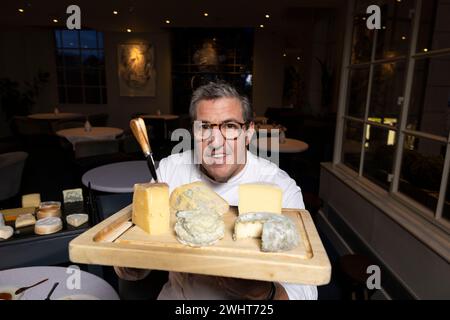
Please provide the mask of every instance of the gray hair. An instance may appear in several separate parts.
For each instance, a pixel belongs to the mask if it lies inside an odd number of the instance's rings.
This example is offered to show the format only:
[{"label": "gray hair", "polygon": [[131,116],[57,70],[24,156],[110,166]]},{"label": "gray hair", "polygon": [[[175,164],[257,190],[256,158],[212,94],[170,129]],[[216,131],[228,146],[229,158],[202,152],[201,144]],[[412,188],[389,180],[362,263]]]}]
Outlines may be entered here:
[{"label": "gray hair", "polygon": [[198,103],[203,100],[213,100],[221,98],[234,98],[238,99],[241,105],[242,109],[242,115],[245,122],[249,122],[253,120],[253,115],[252,108],[250,104],[249,100],[246,96],[240,95],[234,87],[227,83],[223,81],[219,81],[217,82],[211,82],[205,85],[201,86],[194,91],[191,99],[189,113],[192,120],[196,120],[196,111]]}]

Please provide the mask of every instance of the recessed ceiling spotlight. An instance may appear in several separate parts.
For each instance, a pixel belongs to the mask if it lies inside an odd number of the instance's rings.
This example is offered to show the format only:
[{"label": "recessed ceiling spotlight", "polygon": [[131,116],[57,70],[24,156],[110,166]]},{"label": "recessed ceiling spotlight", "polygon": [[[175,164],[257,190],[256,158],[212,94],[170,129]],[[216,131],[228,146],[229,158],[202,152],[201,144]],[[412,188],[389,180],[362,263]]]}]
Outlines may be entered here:
[{"label": "recessed ceiling spotlight", "polygon": [[297,56],[297,60],[300,61],[301,60],[300,56]]},{"label": "recessed ceiling spotlight", "polygon": [[264,25],[262,24],[261,23],[260,28],[264,28]]},{"label": "recessed ceiling spotlight", "polygon": [[58,19],[54,19],[52,20],[54,23],[58,23]]},{"label": "recessed ceiling spotlight", "polygon": [[401,38],[402,40],[406,40],[406,36],[402,36]]},{"label": "recessed ceiling spotlight", "polygon": [[125,30],[129,33],[131,33],[133,31],[129,28],[128,28]]},{"label": "recessed ceiling spotlight", "polygon": [[288,55],[285,53],[283,53],[283,57],[286,57]]},{"label": "recessed ceiling spotlight", "polygon": [[21,13],[25,12],[24,11],[24,9],[20,8],[17,10]]},{"label": "recessed ceiling spotlight", "polygon": [[165,20],[166,25],[167,24],[170,24],[172,22],[169,20]]},{"label": "recessed ceiling spotlight", "polygon": [[115,15],[119,14],[118,13],[118,11],[114,10],[112,13]]},{"label": "recessed ceiling spotlight", "polygon": [[423,50],[424,52],[428,52],[428,48],[424,48]]},{"label": "recessed ceiling spotlight", "polygon": [[267,14],[266,13],[265,18],[270,18],[270,16],[271,15]]},{"label": "recessed ceiling spotlight", "polygon": [[206,12],[205,12],[202,14],[206,17],[208,17],[210,15]]}]

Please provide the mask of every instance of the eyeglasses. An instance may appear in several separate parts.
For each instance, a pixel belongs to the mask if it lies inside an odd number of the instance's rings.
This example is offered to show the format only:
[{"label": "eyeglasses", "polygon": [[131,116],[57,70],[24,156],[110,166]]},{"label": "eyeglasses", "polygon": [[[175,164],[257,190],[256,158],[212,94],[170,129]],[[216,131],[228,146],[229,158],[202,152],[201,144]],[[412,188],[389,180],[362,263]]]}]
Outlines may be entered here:
[{"label": "eyeglasses", "polygon": [[232,121],[228,121],[216,124],[211,123],[207,122],[198,121],[194,121],[193,126],[194,137],[201,140],[206,140],[210,138],[212,134],[213,127],[218,127],[223,137],[227,140],[236,140],[240,135],[244,128],[248,124],[247,122],[243,123]]}]

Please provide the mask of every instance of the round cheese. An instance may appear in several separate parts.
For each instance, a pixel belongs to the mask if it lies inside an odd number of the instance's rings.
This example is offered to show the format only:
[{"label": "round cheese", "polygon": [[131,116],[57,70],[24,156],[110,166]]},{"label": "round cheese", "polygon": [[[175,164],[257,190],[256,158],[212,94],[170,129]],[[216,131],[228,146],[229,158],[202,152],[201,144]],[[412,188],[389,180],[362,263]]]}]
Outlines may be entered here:
[{"label": "round cheese", "polygon": [[58,217],[49,217],[47,218],[41,219],[36,222],[35,227],[35,233],[39,235],[43,235],[55,233],[61,230],[62,228],[62,222],[60,218]]},{"label": "round cheese", "polygon": [[14,231],[12,227],[10,226],[0,226],[0,238],[3,239],[8,239],[12,236]]}]

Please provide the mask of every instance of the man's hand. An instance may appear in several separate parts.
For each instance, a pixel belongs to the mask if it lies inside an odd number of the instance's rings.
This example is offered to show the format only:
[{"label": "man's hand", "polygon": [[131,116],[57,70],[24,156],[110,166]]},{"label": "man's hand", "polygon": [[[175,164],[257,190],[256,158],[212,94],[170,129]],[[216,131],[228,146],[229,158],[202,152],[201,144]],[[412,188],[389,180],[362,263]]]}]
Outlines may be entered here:
[{"label": "man's hand", "polygon": [[130,281],[136,281],[141,280],[148,276],[151,270],[133,268],[121,267],[114,266],[114,269],[119,278]]},{"label": "man's hand", "polygon": [[[270,282],[251,280],[238,279],[234,278],[216,277],[216,279],[218,286],[234,299],[253,300],[267,300],[270,296],[272,289],[272,283]],[[289,299],[287,294],[283,287],[277,283],[274,284],[276,289],[274,299],[277,300],[287,300]]]}]

